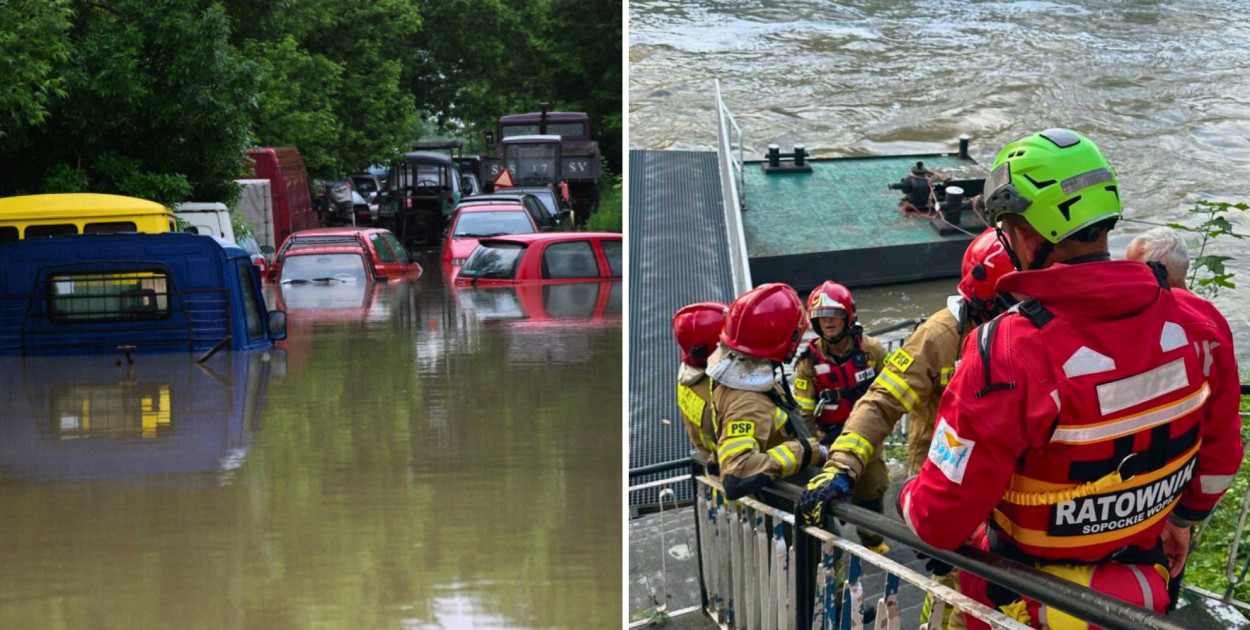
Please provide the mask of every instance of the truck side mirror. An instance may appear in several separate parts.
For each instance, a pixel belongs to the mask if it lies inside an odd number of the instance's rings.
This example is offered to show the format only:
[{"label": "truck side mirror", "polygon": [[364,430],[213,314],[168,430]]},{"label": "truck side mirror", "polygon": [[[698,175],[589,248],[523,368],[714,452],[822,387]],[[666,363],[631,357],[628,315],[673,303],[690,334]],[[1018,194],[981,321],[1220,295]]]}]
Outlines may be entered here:
[{"label": "truck side mirror", "polygon": [[286,338],[286,313],[283,311],[270,311],[268,321],[268,332],[271,339],[275,340],[282,340]]}]

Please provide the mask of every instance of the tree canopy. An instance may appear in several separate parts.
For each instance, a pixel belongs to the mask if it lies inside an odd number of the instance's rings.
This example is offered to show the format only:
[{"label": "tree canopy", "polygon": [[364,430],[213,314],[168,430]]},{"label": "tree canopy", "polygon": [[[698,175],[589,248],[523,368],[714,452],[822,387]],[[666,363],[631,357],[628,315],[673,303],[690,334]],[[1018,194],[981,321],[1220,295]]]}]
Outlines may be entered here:
[{"label": "tree canopy", "polygon": [[296,146],[313,177],[334,177],[394,158],[430,129],[444,135],[473,138],[490,129],[500,115],[534,111],[546,100],[555,110],[586,111],[603,134],[600,141],[610,169],[619,172],[621,160],[621,3],[576,3],[569,0],[430,0],[306,0],[263,4],[248,0],[13,0],[0,4],[0,20],[13,26],[0,34],[0,128],[1,195],[87,191],[126,194],[163,202],[231,200],[236,194],[231,181],[247,171],[242,149],[249,146]]}]

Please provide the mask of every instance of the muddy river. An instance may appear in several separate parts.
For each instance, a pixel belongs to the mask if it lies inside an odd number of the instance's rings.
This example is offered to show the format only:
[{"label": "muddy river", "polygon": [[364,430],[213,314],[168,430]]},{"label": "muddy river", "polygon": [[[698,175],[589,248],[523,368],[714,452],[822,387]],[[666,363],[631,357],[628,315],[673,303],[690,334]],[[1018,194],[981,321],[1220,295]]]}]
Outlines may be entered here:
[{"label": "muddy river", "polygon": [[137,356],[133,367],[112,357],[0,360],[0,567],[0,627],[77,628],[615,628],[621,617],[621,283],[589,283],[544,290],[454,290],[446,284],[433,251],[425,275],[416,281],[369,287],[305,287],[268,294],[289,312],[289,338],[272,352],[219,354],[199,366],[186,356]]},{"label": "muddy river", "polygon": [[[976,1],[932,0],[831,2],[812,0],[769,2],[631,0],[630,5],[630,145],[647,149],[715,149],[713,79],[720,78],[726,102],[743,129],[748,151],[758,153],[775,140],[785,149],[800,141],[820,157],[953,150],[960,134],[970,134],[973,158],[989,164],[1000,146],[1030,132],[1050,126],[1070,126],[1090,135],[1118,169],[1127,217],[1154,222],[1199,223],[1187,211],[1197,199],[1250,203],[1250,80],[1240,42],[1250,23],[1250,4],[1231,1]],[[1215,301],[1234,327],[1242,366],[1250,366],[1250,245],[1224,236],[1213,251],[1232,256],[1238,289],[1223,291]],[[953,288],[949,283],[928,283],[901,289],[860,291],[861,318],[886,320],[898,314],[923,315],[938,309]],[[1151,226],[1125,222],[1112,242],[1113,252],[1122,253],[1132,235]],[[1243,231],[1250,232],[1244,217],[1235,218]]]}]

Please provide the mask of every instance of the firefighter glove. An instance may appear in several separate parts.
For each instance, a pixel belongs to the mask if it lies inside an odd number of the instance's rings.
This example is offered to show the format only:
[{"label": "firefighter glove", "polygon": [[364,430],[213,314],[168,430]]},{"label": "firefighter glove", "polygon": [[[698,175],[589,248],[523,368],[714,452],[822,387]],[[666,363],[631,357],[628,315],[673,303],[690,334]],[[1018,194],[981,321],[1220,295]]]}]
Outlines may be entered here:
[{"label": "firefighter glove", "polygon": [[800,498],[797,507],[807,525],[821,525],[823,521],[823,513],[825,505],[831,502],[849,500],[855,480],[843,471],[833,468],[826,468],[812,478]]}]

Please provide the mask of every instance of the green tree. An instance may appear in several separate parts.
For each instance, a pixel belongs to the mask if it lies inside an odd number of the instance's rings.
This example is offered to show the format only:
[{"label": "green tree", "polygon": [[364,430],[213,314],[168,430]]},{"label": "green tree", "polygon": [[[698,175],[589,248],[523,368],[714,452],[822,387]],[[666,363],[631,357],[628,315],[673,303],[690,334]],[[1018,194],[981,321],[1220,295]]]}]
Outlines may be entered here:
[{"label": "green tree", "polygon": [[224,3],[238,30],[235,44],[264,67],[263,82],[254,119],[257,143],[266,146],[295,146],[300,150],[311,176],[331,177],[394,157],[410,139],[418,116],[414,96],[400,87],[402,42],[410,39],[421,29],[421,17],[412,4],[402,0],[308,0],[281,6],[260,6],[251,0],[230,0]]},{"label": "green tree", "polygon": [[6,173],[0,194],[89,191],[133,195],[168,204],[188,200],[231,200],[238,191],[230,182],[244,167],[240,149],[249,143],[249,119],[256,95],[256,65],[243,60],[229,45],[229,21],[215,5],[174,0],[119,0],[106,4],[75,0],[66,44],[72,55],[52,54],[50,58],[58,61],[47,75],[56,78],[33,88],[48,96],[43,115],[17,129],[0,148],[0,166]]},{"label": "green tree", "polygon": [[25,126],[41,124],[47,117],[49,102],[65,95],[64,80],[56,70],[69,59],[71,51],[68,35],[71,13],[68,0],[15,0],[0,3],[0,22],[6,25],[0,32],[0,110],[9,114],[0,119],[0,140]]}]

